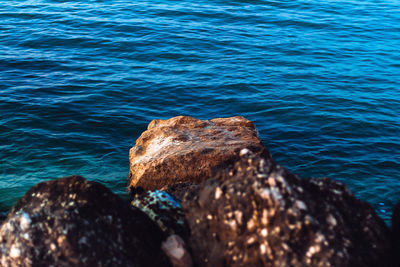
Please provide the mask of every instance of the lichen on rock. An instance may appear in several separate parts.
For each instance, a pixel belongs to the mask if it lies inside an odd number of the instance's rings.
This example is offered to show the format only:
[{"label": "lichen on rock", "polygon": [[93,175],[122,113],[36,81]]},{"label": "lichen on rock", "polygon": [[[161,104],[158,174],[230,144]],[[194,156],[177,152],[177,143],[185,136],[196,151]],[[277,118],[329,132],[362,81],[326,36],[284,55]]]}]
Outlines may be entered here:
[{"label": "lichen on rock", "polygon": [[[134,207],[138,208],[149,216],[159,227],[167,236],[175,234],[180,236],[185,239],[189,236],[189,232],[188,228],[183,211],[182,211],[180,203],[167,193],[163,191],[157,190],[149,191],[131,194],[132,199],[131,203]],[[140,191],[138,190],[131,189],[131,191],[136,191]]]}]

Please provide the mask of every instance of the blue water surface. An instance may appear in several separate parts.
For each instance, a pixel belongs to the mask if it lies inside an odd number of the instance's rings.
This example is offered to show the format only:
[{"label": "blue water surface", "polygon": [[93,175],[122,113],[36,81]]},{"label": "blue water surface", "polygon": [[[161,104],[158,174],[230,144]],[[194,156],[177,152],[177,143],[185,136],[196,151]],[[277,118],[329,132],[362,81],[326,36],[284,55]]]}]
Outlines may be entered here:
[{"label": "blue water surface", "polygon": [[382,218],[389,222],[392,208],[400,199],[400,51],[400,6],[398,1],[384,0],[372,1],[320,1],[310,0],[266,1],[256,0],[210,1],[164,0],[142,1],[110,0],[80,0],[70,1],[54,0],[0,1],[0,209],[4,214],[26,190],[40,181],[73,174],[80,174],[91,180],[100,181],[119,194],[124,194],[129,166],[128,151],[152,119],[188,115],[203,119],[241,115],[255,122],[263,141],[277,161],[293,172],[305,177],[327,176],[345,182],[358,197],[371,203]]}]

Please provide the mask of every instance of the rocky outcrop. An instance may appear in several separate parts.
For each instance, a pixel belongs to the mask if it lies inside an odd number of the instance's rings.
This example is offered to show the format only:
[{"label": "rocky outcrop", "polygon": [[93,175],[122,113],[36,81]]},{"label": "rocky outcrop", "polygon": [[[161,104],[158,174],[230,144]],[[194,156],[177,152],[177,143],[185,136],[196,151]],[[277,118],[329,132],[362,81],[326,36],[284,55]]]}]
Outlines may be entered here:
[{"label": "rocky outcrop", "polygon": [[391,266],[391,242],[390,231],[371,206],[365,202],[356,199],[344,185],[329,179],[301,179],[268,159],[257,157],[247,150],[242,150],[242,159],[235,164],[234,168],[222,171],[220,175],[203,183],[197,194],[187,197],[183,202],[183,208],[191,230],[190,244],[193,250],[195,261],[198,266]]},{"label": "rocky outcrop", "polygon": [[250,121],[242,117],[220,118],[204,121],[192,117],[180,116],[165,120],[153,120],[149,125],[147,130],[138,139],[135,146],[130,151],[130,185],[134,187],[142,187],[146,190],[154,190],[180,183],[199,183],[206,180],[212,176],[214,170],[224,168],[234,163],[238,158],[238,152],[245,147],[258,155],[268,158],[270,155],[261,142],[254,124]]},{"label": "rocky outcrop", "polygon": [[132,207],[99,183],[89,182],[78,176],[74,176],[51,181],[43,182],[31,188],[18,202],[0,228],[0,266],[7,266],[168,266],[169,262],[161,248],[162,242],[165,237],[156,224],[137,208]]},{"label": "rocky outcrop", "polygon": [[189,117],[180,116],[164,121],[154,120],[137,141],[135,147],[130,150],[130,203],[119,198],[99,183],[86,181],[83,177],[75,176],[41,183],[33,187],[21,198],[0,227],[0,266],[167,266],[182,267],[203,266],[397,266],[393,254],[400,250],[400,203],[395,208],[391,231],[368,203],[356,199],[344,184],[326,178],[320,179],[301,179],[276,163],[260,141],[254,125],[249,121],[241,117],[204,121]]}]

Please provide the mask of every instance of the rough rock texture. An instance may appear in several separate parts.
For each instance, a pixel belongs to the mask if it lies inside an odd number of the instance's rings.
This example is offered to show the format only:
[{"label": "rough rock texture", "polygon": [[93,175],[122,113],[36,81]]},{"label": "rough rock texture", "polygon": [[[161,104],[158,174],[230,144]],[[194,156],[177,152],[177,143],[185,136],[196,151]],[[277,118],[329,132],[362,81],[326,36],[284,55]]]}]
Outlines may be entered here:
[{"label": "rough rock texture", "polygon": [[40,183],[29,190],[18,202],[0,228],[0,266],[168,266],[169,262],[161,247],[164,236],[157,226],[144,213],[125,202],[99,183],[86,181],[83,177],[74,176]]},{"label": "rough rock texture", "polygon": [[186,198],[182,204],[186,217],[191,229],[191,245],[197,266],[391,266],[391,254],[390,231],[369,204],[356,199],[344,185],[329,179],[301,179],[271,161],[254,156],[247,150],[241,150],[242,160],[236,163],[233,169],[221,173],[217,178],[208,180],[200,186],[198,194],[193,198]]},{"label": "rough rock texture", "polygon": [[192,117],[180,116],[165,120],[154,120],[149,124],[148,128],[138,139],[135,146],[130,151],[130,185],[134,187],[142,187],[146,190],[160,189],[166,185],[170,186],[174,184],[188,182],[199,183],[211,177],[215,169],[224,168],[234,163],[238,158],[238,153],[241,149],[246,148],[263,157],[271,157],[260,140],[256,128],[252,122],[242,117],[220,118],[204,121]]},{"label": "rough rock texture", "polygon": [[133,206],[138,208],[149,216],[159,227],[167,236],[175,234],[180,236],[187,241],[189,235],[189,231],[188,226],[186,222],[184,214],[182,210],[179,202],[175,200],[172,196],[165,192],[158,190],[154,191],[150,191],[137,193],[131,195],[133,199],[132,199],[131,203]]},{"label": "rough rock texture", "polygon": [[182,202],[183,198],[184,200],[185,195],[192,194],[197,194],[197,193],[199,189],[199,185],[197,184],[187,182],[185,183],[174,184],[170,186],[166,186],[161,189],[162,190],[174,197],[177,201]]}]

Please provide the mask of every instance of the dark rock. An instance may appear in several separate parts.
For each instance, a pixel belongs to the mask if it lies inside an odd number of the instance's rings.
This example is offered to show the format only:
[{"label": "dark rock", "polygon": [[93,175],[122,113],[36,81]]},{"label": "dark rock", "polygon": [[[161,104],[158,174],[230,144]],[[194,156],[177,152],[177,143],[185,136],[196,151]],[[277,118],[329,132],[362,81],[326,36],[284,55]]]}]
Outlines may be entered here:
[{"label": "dark rock", "polygon": [[138,208],[145,213],[154,221],[165,234],[167,236],[175,234],[180,236],[185,240],[189,237],[189,232],[185,217],[179,202],[175,200],[172,196],[165,192],[158,190],[153,191],[148,191],[140,193],[134,195],[131,203],[134,207]]},{"label": "dark rock", "polygon": [[275,163],[271,160],[254,156],[247,150],[241,150],[242,159],[230,170],[221,172],[217,177],[209,180],[202,184],[197,195],[185,198],[182,205],[191,230],[191,245],[194,255],[195,263],[199,266],[391,266],[391,255],[390,231],[381,218],[377,216],[373,208],[368,204],[355,198],[344,184],[328,179],[301,179]]},{"label": "dark rock", "polygon": [[165,186],[165,187],[161,189],[171,195],[180,202],[183,200],[184,196],[189,194],[192,195],[198,194],[197,193],[199,189],[199,185],[194,183],[186,182],[187,183],[182,183],[174,184],[170,186]]},{"label": "dark rock", "polygon": [[96,182],[89,182],[78,175],[40,183],[30,189],[18,202],[10,213],[0,229],[0,260],[1,266],[169,266],[169,261],[161,249],[162,241],[165,237],[156,225],[142,212],[122,200],[102,185]]},{"label": "dark rock", "polygon": [[[400,202],[398,202],[395,206],[393,210],[392,222],[392,226],[393,236],[392,234],[393,247],[394,255],[396,255],[396,253],[400,253]],[[396,266],[400,266],[400,255],[395,256]]]},{"label": "dark rock", "polygon": [[192,267],[192,258],[190,254],[190,249],[187,245],[189,238],[189,229],[179,202],[166,192],[158,190],[145,192],[140,188],[131,188],[131,197],[133,198],[131,204],[144,212],[155,222],[168,238],[162,243],[162,249],[166,254],[168,256],[174,267]]},{"label": "dark rock", "polygon": [[220,118],[204,121],[190,117],[180,116],[165,120],[155,120],[150,123],[147,130],[137,139],[136,144],[130,151],[130,186],[137,187],[142,187],[146,190],[154,190],[180,183],[199,183],[211,177],[214,170],[228,167],[238,160],[238,153],[241,149],[246,148],[263,157],[271,157],[260,140],[257,130],[252,122],[242,117]]},{"label": "dark rock", "polygon": [[0,213],[0,224],[5,220],[7,215],[5,213],[1,212]]}]

